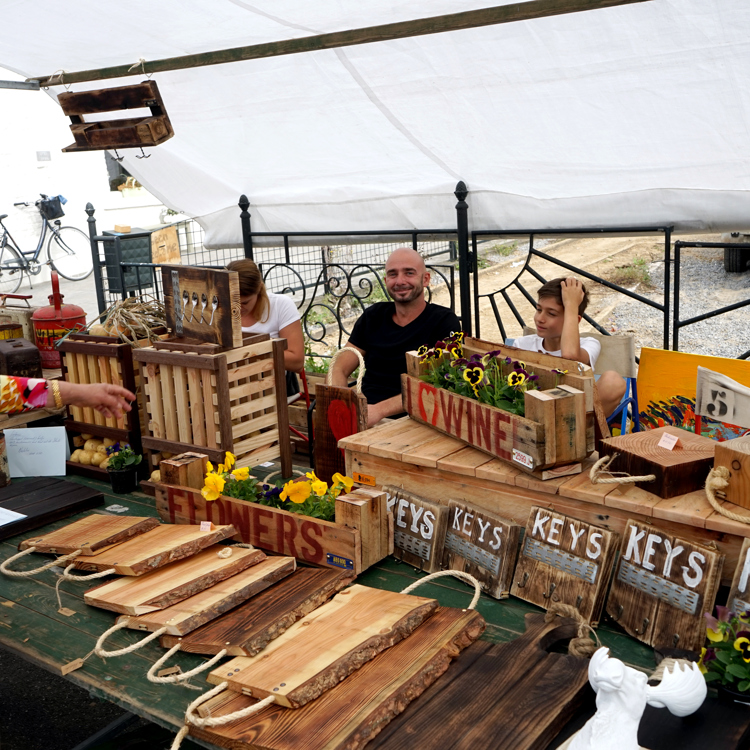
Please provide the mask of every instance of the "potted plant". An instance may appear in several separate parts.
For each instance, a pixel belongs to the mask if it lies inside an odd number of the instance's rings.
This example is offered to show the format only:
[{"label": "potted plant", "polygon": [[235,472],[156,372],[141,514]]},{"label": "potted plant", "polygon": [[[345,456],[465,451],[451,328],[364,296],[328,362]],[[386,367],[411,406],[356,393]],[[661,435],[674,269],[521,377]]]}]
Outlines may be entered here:
[{"label": "potted plant", "polygon": [[142,456],[134,452],[129,444],[122,445],[118,442],[107,448],[108,457],[106,463],[106,468],[108,472],[112,489],[115,493],[122,494],[129,493],[137,489],[137,467],[141,462]]},{"label": "potted plant", "polygon": [[716,683],[721,701],[736,704],[750,705],[750,612],[738,614],[723,606],[716,606],[716,617],[705,612],[707,641],[706,647],[702,649],[698,665],[707,683]]}]

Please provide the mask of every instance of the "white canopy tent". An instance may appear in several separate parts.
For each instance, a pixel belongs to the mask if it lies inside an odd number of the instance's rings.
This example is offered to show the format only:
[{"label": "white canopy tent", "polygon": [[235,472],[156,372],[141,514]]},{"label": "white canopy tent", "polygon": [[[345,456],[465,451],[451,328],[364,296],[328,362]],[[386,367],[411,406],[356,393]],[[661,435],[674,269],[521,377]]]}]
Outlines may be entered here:
[{"label": "white canopy tent", "polygon": [[[176,136],[150,151],[150,159],[136,159],[134,150],[123,151],[125,168],[166,204],[200,219],[210,246],[241,245],[238,197],[247,194],[255,231],[447,229],[455,225],[453,190],[460,179],[468,186],[471,229],[613,227],[674,224],[678,232],[733,230],[750,228],[750,36],[750,4],[745,0],[653,0],[624,6],[405,39],[157,73],[157,81]],[[320,0],[168,0],[95,3],[83,0],[0,0],[0,65],[29,77],[127,64],[458,12],[500,4],[481,0]],[[118,86],[143,79],[136,66],[133,77],[73,84],[74,91]],[[55,97],[64,87],[55,85],[48,93]]]}]

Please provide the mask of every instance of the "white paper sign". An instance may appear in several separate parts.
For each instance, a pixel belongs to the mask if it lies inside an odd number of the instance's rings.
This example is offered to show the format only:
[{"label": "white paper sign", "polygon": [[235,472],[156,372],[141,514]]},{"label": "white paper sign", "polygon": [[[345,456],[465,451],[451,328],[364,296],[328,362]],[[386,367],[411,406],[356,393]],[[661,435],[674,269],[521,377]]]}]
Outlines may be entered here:
[{"label": "white paper sign", "polygon": [[668,450],[673,450],[679,443],[679,437],[673,434],[667,433],[663,433],[659,442],[657,446],[665,448]]},{"label": "white paper sign", "polygon": [[5,436],[10,478],[50,476],[64,476],[66,472],[65,463],[67,441],[65,427],[38,427],[40,428],[9,429],[4,431]]},{"label": "white paper sign", "polygon": [[16,521],[27,517],[26,515],[4,508],[0,508],[0,527]]}]

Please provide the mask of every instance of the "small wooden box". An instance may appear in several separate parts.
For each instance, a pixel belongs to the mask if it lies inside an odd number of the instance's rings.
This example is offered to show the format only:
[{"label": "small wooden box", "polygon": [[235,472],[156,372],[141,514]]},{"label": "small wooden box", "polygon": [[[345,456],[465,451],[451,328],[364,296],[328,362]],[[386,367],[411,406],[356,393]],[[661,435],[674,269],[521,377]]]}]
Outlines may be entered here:
[{"label": "small wooden box", "polygon": [[[10,375],[31,378],[39,378],[43,377],[41,357],[39,350],[33,343],[23,338],[6,338],[2,336],[4,325],[0,325],[0,364],[0,374]],[[15,327],[20,330],[20,325]]]},{"label": "small wooden box", "polygon": [[291,472],[291,454],[289,437],[283,355],[286,341],[262,335],[246,337],[242,346],[224,352],[210,346],[172,340],[133,351],[133,358],[139,362],[144,392],[144,405],[147,423],[142,442],[148,451],[178,454],[192,451],[198,446],[214,464],[223,463],[226,450],[235,454],[237,465],[250,467],[281,457],[283,474],[288,477]]},{"label": "small wooden box", "polygon": [[[601,455],[618,454],[608,467],[612,472],[625,472],[632,476],[656,475],[655,481],[637,483],[638,487],[665,499],[695,491],[704,486],[706,478],[714,463],[714,453],[718,443],[700,435],[671,426],[609,438],[602,441]],[[672,450],[657,445],[665,433],[676,436],[680,441]]]},{"label": "small wooden box", "polygon": [[724,491],[726,500],[730,502],[745,508],[750,508],[750,436],[744,436],[722,442],[716,443],[714,467],[724,466],[730,471],[729,483]]}]

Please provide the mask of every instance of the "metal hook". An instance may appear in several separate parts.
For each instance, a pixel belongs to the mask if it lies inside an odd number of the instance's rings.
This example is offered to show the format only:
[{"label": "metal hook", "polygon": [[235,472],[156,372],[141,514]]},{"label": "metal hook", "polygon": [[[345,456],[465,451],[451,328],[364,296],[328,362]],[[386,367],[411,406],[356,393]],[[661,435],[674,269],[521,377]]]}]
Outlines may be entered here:
[{"label": "metal hook", "polygon": [[518,588],[522,588],[525,587],[529,577],[529,573],[528,572],[524,572],[522,581],[516,584]]},{"label": "metal hook", "polygon": [[673,648],[676,648],[680,639],[680,635],[678,633],[674,633],[673,636]]},{"label": "metal hook", "polygon": [[613,614],[611,615],[614,620],[617,621],[622,617],[624,610],[624,605],[619,605],[618,607],[617,614],[615,615]]},{"label": "metal hook", "polygon": [[556,584],[551,582],[550,587],[548,592],[543,594],[543,597],[547,599],[551,598],[556,588]]},{"label": "metal hook", "polygon": [[140,147],[141,155],[136,154],[134,158],[141,159],[145,159],[150,158],[151,154],[146,154],[143,149],[143,147]]},{"label": "metal hook", "polygon": [[114,160],[118,162],[118,163],[123,161],[124,157],[125,156],[119,156],[117,149],[113,149],[115,154],[114,159]]},{"label": "metal hook", "polygon": [[577,596],[577,597],[575,606],[577,610],[580,606],[583,598],[582,595]]},{"label": "metal hook", "polygon": [[646,634],[645,633],[650,621],[649,618],[644,618],[642,628],[642,630],[635,629],[635,634],[640,635]]}]

